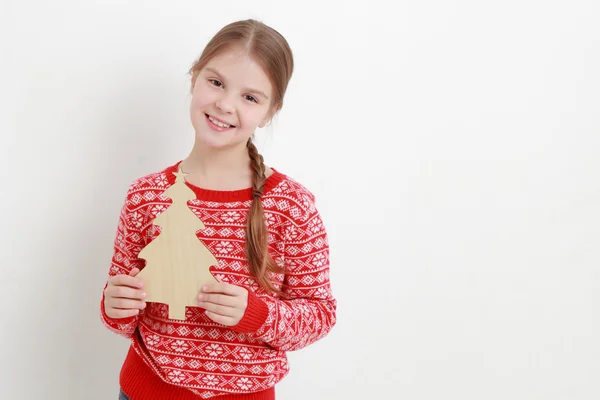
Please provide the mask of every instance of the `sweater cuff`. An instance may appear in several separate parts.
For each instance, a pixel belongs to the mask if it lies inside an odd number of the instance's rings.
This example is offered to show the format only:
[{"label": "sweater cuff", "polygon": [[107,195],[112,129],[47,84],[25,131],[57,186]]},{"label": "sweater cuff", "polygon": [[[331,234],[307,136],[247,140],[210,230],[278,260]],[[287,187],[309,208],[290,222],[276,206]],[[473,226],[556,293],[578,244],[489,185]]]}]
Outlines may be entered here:
[{"label": "sweater cuff", "polygon": [[267,320],[269,309],[266,303],[262,300],[252,291],[248,289],[248,304],[244,315],[237,325],[230,327],[235,331],[239,333],[253,333],[260,329]]}]

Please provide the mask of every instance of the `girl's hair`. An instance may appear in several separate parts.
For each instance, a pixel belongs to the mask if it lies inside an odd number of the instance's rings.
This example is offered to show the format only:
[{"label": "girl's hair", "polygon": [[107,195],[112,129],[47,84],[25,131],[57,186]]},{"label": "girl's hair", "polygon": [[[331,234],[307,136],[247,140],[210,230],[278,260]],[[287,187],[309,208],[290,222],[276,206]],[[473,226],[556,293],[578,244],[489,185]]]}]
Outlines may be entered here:
[{"label": "girl's hair", "polygon": [[[283,104],[283,100],[288,84],[293,72],[294,65],[292,52],[285,38],[277,31],[261,22],[251,19],[231,23],[222,28],[209,42],[198,60],[194,63],[189,72],[192,77],[192,91],[198,74],[212,58],[235,47],[244,49],[259,64],[270,79],[273,89],[273,95],[269,109],[279,111]],[[267,290],[281,294],[281,291],[274,287],[268,276],[269,272],[279,273],[282,269],[278,267],[268,253],[268,234],[261,199],[266,179],[264,161],[250,137],[247,143],[247,147],[253,173],[252,201],[247,220],[246,233],[246,252],[251,272],[261,287]]]}]

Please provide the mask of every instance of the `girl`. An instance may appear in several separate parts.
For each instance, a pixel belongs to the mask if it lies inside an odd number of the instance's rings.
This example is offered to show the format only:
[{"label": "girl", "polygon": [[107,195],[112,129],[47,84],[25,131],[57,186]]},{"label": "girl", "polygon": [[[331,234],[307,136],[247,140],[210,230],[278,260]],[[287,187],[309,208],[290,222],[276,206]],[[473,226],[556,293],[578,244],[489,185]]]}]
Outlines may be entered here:
[{"label": "girl", "polygon": [[[274,387],[289,371],[285,352],[306,347],[328,334],[336,321],[336,301],[332,295],[329,278],[329,250],[326,232],[310,191],[283,173],[265,165],[252,140],[256,128],[265,126],[282,107],[284,95],[293,70],[293,57],[287,42],[277,31],[257,21],[247,20],[227,25],[214,36],[190,71],[192,96],[190,115],[195,134],[195,143],[188,157],[160,171],[141,177],[130,185],[120,215],[109,276],[101,300],[101,319],[109,329],[132,340],[120,374],[120,399],[134,400],[275,399]],[[186,173],[184,182],[197,196],[187,204],[206,226],[195,234],[219,261],[210,271],[218,282],[203,288],[198,295],[198,306],[187,307],[185,320],[168,319],[168,305],[144,301],[145,292],[137,273],[144,268],[144,261],[138,257],[140,251],[161,233],[152,222],[157,215],[169,208],[171,200],[161,195],[175,180],[178,169]]]}]

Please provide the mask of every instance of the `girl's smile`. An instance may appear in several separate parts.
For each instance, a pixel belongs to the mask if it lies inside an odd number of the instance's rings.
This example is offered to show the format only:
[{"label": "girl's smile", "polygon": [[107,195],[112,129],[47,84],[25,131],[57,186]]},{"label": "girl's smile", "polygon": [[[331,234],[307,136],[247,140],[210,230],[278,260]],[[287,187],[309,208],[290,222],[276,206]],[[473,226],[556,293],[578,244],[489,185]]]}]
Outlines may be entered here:
[{"label": "girl's smile", "polygon": [[233,125],[228,124],[221,120],[207,114],[205,114],[209,127],[214,130],[219,132],[223,132],[227,130],[235,128],[235,126]]}]

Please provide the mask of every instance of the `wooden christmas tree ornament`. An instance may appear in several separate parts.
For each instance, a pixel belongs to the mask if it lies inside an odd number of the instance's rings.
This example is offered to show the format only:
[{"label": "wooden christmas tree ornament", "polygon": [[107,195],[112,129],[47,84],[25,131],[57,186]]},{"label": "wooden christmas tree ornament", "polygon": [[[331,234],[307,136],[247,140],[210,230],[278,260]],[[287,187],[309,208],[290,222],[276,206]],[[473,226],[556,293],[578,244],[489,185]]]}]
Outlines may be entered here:
[{"label": "wooden christmas tree ornament", "polygon": [[144,290],[147,295],[145,301],[150,302],[156,302],[168,305],[170,319],[186,320],[186,306],[198,306],[197,298],[203,285],[217,283],[209,269],[212,265],[217,265],[217,260],[210,251],[196,236],[197,231],[205,228],[204,224],[191,210],[187,205],[188,201],[196,198],[195,193],[185,184],[185,173],[180,169],[175,174],[176,182],[165,191],[164,195],[172,200],[171,206],[156,217],[153,223],[161,228],[160,234],[139,253],[139,257],[146,260],[146,265],[137,275],[144,283]]}]

